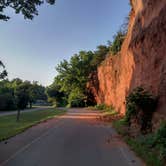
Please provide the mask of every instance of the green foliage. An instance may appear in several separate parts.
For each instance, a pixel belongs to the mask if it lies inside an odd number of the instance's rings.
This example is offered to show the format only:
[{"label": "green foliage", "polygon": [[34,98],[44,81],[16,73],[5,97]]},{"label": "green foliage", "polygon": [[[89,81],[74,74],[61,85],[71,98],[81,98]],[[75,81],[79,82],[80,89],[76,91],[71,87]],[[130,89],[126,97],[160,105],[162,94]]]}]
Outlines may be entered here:
[{"label": "green foliage", "polygon": [[3,78],[7,77],[7,73],[8,74],[6,70],[5,71],[5,67],[2,61],[0,61],[0,67],[4,68],[0,71],[0,80],[5,79]]},{"label": "green foliage", "polygon": [[100,110],[104,110],[108,107],[104,104],[98,104],[94,107],[97,109]]},{"label": "green foliage", "polygon": [[96,67],[100,65],[103,60],[105,60],[106,56],[109,51],[109,47],[104,45],[99,45],[101,46],[98,46],[96,51],[94,51],[94,54],[91,64],[94,68],[95,70],[96,68]]},{"label": "green foliage", "polygon": [[148,130],[146,129],[151,129],[151,121],[153,113],[155,110],[157,101],[155,97],[153,97],[150,93],[146,91],[142,88],[140,87],[138,87],[132,91],[126,99],[126,120],[129,124],[130,125],[132,117],[133,119],[134,117],[137,121],[137,122],[141,127],[141,132],[145,132]]},{"label": "green foliage", "polygon": [[68,106],[71,107],[84,107],[85,105],[85,101],[86,97],[82,91],[78,88],[76,88],[72,90],[69,96],[68,101]]},{"label": "green foliage", "polygon": [[14,99],[11,93],[6,93],[2,95],[1,93],[0,98],[0,110],[11,110],[16,109],[16,107]]},{"label": "green foliage", "polygon": [[56,107],[63,107],[67,105],[67,101],[66,96],[64,92],[60,91],[60,86],[54,84],[46,88],[46,93],[48,98],[48,102],[52,103],[52,105],[54,105]]},{"label": "green foliage", "polygon": [[[149,134],[145,136],[140,136],[142,137],[136,138],[136,141],[138,145],[139,143],[141,147],[145,147],[147,153],[152,152],[150,153],[154,155],[152,156],[157,156],[157,157],[156,161],[157,160],[159,164],[156,165],[161,165],[166,162],[166,122],[163,122],[160,127],[155,133]],[[154,165],[156,166],[155,161],[151,159],[151,160],[154,161],[149,164]]]},{"label": "green foliage", "polygon": [[166,122],[163,122],[161,125],[161,126],[157,132],[156,133],[154,137],[154,143],[157,147],[159,150],[159,154],[160,158],[166,161]]},{"label": "green foliage", "polygon": [[28,81],[24,81],[24,83],[21,79],[17,78],[11,81],[5,80],[0,81],[0,110],[9,110],[18,109],[16,108],[22,109],[26,108],[29,103],[31,107],[33,102],[34,103],[38,100],[47,100],[47,98],[45,92],[45,87],[42,86],[35,82],[32,83]]},{"label": "green foliage", "polygon": [[164,166],[164,163],[166,163],[166,122],[163,122],[160,127],[156,132],[144,135],[141,135],[138,137],[133,138],[129,137],[127,128],[127,123],[125,119],[120,119],[122,120],[115,121],[114,120],[113,125],[118,132],[119,133],[123,136],[125,140],[138,155],[145,160],[146,164],[149,166]]},{"label": "green foliage", "polygon": [[120,52],[122,45],[125,39],[126,35],[128,31],[128,29],[129,17],[126,17],[122,25],[121,26],[119,31],[115,34],[113,38],[113,42],[109,42],[109,50],[112,55],[116,55],[119,51]]},{"label": "green foliage", "polygon": [[115,34],[114,39],[110,47],[110,52],[114,55],[116,55],[121,49],[121,47],[125,38],[126,34],[125,32],[124,34],[124,32],[120,30],[121,31],[118,31],[116,35]]},{"label": "green foliage", "polygon": [[16,109],[15,101],[13,95],[14,95],[14,91],[12,87],[10,87],[10,82],[7,80],[2,80],[4,81],[0,81],[0,110],[5,110]]},{"label": "green foliage", "polygon": [[16,86],[15,92],[15,96],[16,104],[18,109],[25,109],[27,107],[29,100],[30,96],[29,98],[28,90],[28,86],[25,82],[24,84],[22,84],[17,87]]},{"label": "green foliage", "polygon": [[124,127],[127,126],[127,123],[125,119],[121,119],[113,122],[113,126],[114,126],[118,133],[124,136],[127,134],[126,131],[125,129],[124,131]]},{"label": "green foliage", "polygon": [[[65,95],[67,99],[69,107],[70,106],[79,106],[94,105],[95,101],[94,102],[94,97],[88,90],[86,86],[90,78],[90,73],[97,70],[97,66],[104,60],[109,50],[107,46],[101,45],[99,46],[98,46],[96,51],[92,52],[93,51],[81,51],[77,54],[73,55],[69,61],[64,60],[58,65],[56,69],[58,73],[53,84],[50,86],[58,87],[58,89],[59,93],[63,92]],[[55,97],[57,102],[57,97],[54,96],[54,99]],[[58,96],[58,92],[56,95]]]},{"label": "green foliage", "polygon": [[[38,15],[38,9],[37,11],[38,6],[39,6],[45,2],[42,0],[32,0],[34,1],[30,0],[10,0],[4,1],[6,0],[1,0],[0,3],[0,20],[2,20],[7,21],[10,17],[5,14],[4,15],[4,11],[6,8],[10,8],[14,10],[16,14],[17,14],[21,13],[24,17],[26,19],[34,19],[32,18],[36,15]],[[49,3],[50,4],[54,4],[55,2],[55,0],[47,0],[45,1]]]},{"label": "green foliage", "polygon": [[156,152],[154,149],[150,148],[149,149],[146,145],[146,141],[145,144],[140,143],[142,142],[141,140],[142,138],[135,139],[131,138],[126,138],[125,140],[136,153],[139,156],[144,160],[147,166],[164,166],[164,163],[163,162],[158,156],[155,152]]},{"label": "green foliage", "polygon": [[100,110],[106,112],[111,112],[111,113],[115,112],[114,108],[111,104],[111,106],[107,106],[106,104],[98,104],[94,106],[95,109]]}]

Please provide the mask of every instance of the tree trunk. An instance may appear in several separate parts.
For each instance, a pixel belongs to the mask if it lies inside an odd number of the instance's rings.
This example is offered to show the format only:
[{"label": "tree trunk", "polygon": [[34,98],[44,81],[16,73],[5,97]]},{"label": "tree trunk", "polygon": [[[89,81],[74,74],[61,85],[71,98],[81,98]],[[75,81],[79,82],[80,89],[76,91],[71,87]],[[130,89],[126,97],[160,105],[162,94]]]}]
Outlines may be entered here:
[{"label": "tree trunk", "polygon": [[20,118],[20,109],[18,109],[17,112],[17,122],[19,122]]},{"label": "tree trunk", "polygon": [[30,110],[32,107],[32,102],[30,102]]}]

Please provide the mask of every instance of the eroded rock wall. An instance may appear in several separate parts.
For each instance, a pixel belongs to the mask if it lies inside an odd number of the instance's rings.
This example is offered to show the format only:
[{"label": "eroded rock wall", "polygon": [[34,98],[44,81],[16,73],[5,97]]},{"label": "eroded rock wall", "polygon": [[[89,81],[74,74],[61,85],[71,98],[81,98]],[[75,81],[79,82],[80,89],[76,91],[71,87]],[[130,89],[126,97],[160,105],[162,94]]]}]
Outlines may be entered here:
[{"label": "eroded rock wall", "polygon": [[121,51],[118,55],[114,56],[108,56],[104,62],[100,65],[97,72],[93,74],[89,86],[95,97],[97,103],[104,103],[108,105],[113,105],[116,109],[118,111],[124,114],[125,112],[125,99],[129,92],[131,92],[135,87],[142,86],[148,90],[153,94],[159,98],[158,106],[157,111],[166,117],[166,0],[131,0],[132,8],[130,16],[129,26],[127,36],[123,44]]}]

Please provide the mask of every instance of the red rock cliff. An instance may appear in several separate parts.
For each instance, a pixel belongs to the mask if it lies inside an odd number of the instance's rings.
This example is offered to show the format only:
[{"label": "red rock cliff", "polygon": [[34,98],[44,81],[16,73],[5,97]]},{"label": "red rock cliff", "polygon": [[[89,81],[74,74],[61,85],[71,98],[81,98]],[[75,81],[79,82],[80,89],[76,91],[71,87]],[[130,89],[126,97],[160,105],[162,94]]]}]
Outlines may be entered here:
[{"label": "red rock cliff", "polygon": [[96,99],[97,103],[104,103],[108,105],[113,105],[116,109],[122,113],[125,113],[125,99],[128,93],[134,88],[138,86],[142,86],[148,90],[155,95],[159,97],[158,109],[157,109],[160,114],[166,115],[166,0],[131,0],[132,8],[130,18],[128,32],[127,36],[124,42],[120,53],[116,56],[108,56],[106,60],[102,63],[98,69],[97,73],[93,75],[90,85],[92,91]]}]

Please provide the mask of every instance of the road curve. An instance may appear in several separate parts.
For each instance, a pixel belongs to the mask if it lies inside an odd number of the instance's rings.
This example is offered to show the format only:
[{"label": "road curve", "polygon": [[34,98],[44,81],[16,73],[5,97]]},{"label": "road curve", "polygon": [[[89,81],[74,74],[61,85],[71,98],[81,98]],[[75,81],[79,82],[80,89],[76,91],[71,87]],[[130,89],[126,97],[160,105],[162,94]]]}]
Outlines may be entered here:
[{"label": "road curve", "polygon": [[70,109],[67,114],[58,118],[54,118],[31,128],[27,130],[23,133],[16,136],[6,141],[0,143],[0,166],[142,166],[144,165],[142,161],[134,155],[134,154],[127,146],[119,137],[111,126],[103,123],[95,119],[99,116],[99,112],[89,111],[82,109]]}]

